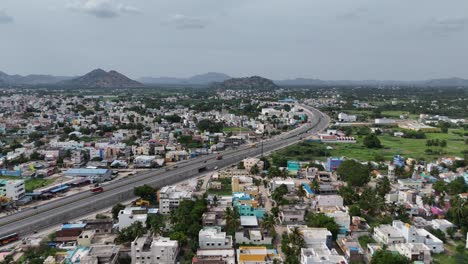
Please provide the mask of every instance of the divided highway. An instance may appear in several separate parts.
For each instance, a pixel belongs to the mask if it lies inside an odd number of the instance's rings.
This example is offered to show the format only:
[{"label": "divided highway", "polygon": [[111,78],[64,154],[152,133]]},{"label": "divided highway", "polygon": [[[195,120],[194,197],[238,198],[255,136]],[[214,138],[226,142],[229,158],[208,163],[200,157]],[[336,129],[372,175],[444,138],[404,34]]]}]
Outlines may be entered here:
[{"label": "divided highway", "polygon": [[[0,218],[0,237],[16,232],[23,235],[44,229],[112,206],[117,203],[128,200],[134,197],[133,192],[134,187],[146,184],[159,188],[198,176],[206,170],[212,170],[216,167],[220,168],[237,163],[246,157],[257,156],[261,154],[262,149],[260,145],[256,148],[243,145],[234,150],[219,152],[224,158],[216,161],[216,155],[210,155],[179,163],[169,171],[164,168],[143,172],[130,177],[112,182],[104,186],[104,192],[96,194],[89,192],[79,193],[32,208],[24,210],[14,214]],[[309,122],[283,135],[264,141],[263,146],[264,154],[301,141],[309,133],[313,134],[321,131],[329,125],[329,117],[316,109],[305,105],[298,105],[307,110],[309,117]]]}]

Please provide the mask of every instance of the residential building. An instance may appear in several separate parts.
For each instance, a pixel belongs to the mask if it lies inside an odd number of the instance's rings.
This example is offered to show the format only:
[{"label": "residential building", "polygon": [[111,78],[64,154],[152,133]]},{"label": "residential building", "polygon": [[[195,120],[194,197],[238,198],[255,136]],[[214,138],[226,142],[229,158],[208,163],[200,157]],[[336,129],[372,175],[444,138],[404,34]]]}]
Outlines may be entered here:
[{"label": "residential building", "polygon": [[13,201],[17,201],[21,199],[25,194],[25,184],[24,180],[10,180],[0,179],[0,196],[8,197],[9,198]]},{"label": "residential building", "polygon": [[142,207],[127,207],[119,212],[118,219],[118,225],[120,230],[129,226],[138,221],[142,223],[144,227],[145,225],[146,227],[146,221],[149,213],[150,214],[155,214],[159,211],[156,209],[149,209]]},{"label": "residential building", "polygon": [[263,246],[240,246],[237,250],[237,264],[273,264],[275,259],[281,260],[281,257],[275,249],[268,249]]},{"label": "residential building", "polygon": [[201,249],[197,250],[196,256],[194,256],[192,260],[192,264],[235,264],[236,262],[235,251],[234,249]]},{"label": "residential building", "polygon": [[393,251],[397,251],[400,255],[402,255],[406,257],[412,261],[420,263],[428,264],[432,263],[431,252],[431,251],[428,246],[422,243],[400,243],[402,244],[397,244],[389,246],[389,250]]},{"label": "residential building", "polygon": [[381,225],[374,228],[373,238],[378,242],[387,245],[396,244],[405,242],[405,238],[404,237],[396,228],[391,225]]},{"label": "residential building", "polygon": [[301,248],[300,263],[303,264],[333,264],[337,263],[342,264],[347,264],[345,257],[338,254],[335,249],[330,250],[325,243],[318,243],[311,247],[305,248]]},{"label": "residential building", "polygon": [[169,238],[161,237],[152,237],[148,235],[143,236],[135,239],[131,244],[131,254],[132,264],[175,264],[179,250],[178,241],[170,240]]},{"label": "residential building", "polygon": [[298,228],[302,235],[307,246],[308,247],[312,247],[317,244],[323,243],[327,245],[327,246],[331,248],[332,244],[332,234],[328,229],[324,228],[318,228],[308,227],[305,225],[288,225],[287,228],[287,232],[290,233],[292,232],[294,228]]},{"label": "residential building", "polygon": [[233,247],[233,241],[232,236],[227,235],[226,232],[221,232],[221,227],[217,227],[213,226],[214,227],[205,227],[199,231],[199,249],[229,249]]},{"label": "residential building", "polygon": [[177,190],[177,186],[165,186],[158,191],[159,208],[159,212],[162,214],[169,214],[173,209],[178,208],[179,205],[182,200],[188,200],[192,198],[192,193],[188,191],[182,190]]}]

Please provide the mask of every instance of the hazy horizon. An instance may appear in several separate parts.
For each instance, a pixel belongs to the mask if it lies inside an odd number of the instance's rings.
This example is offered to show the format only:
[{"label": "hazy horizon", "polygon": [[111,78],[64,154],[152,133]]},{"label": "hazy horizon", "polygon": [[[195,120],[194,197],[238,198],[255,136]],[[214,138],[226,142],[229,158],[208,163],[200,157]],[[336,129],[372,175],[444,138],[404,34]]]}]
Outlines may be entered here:
[{"label": "hazy horizon", "polygon": [[105,0],[52,0],[32,1],[3,0],[0,6],[0,58],[0,70],[9,74],[47,74],[65,76],[82,75],[96,68],[114,69],[134,79],[145,77],[173,77],[184,78],[207,72],[220,72],[235,77],[258,75],[275,80],[302,78],[329,80],[393,80],[412,81],[456,77],[468,79],[468,33],[468,2],[461,0],[446,2],[431,0],[416,0],[412,1],[394,0],[375,1],[367,0],[348,1],[344,0],[294,0],[290,1],[272,0],[201,0],[197,1]]}]

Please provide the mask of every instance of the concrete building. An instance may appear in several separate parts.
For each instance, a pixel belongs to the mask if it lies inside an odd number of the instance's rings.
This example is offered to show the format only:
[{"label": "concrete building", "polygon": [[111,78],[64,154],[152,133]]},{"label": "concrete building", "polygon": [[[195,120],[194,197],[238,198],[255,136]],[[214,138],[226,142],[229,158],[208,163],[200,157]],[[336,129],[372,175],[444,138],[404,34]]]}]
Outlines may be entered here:
[{"label": "concrete building", "polygon": [[199,249],[197,252],[196,256],[192,258],[192,264],[235,264],[236,262],[235,251],[234,249],[210,249],[206,250]]},{"label": "concrete building", "polygon": [[265,245],[267,245],[272,244],[272,240],[273,238],[266,232],[261,232],[263,231],[257,228],[242,228],[235,232],[236,243],[241,244]]},{"label": "concrete building", "polygon": [[240,246],[237,250],[237,264],[273,264],[275,259],[280,260],[282,259],[275,249],[268,249],[263,246]]},{"label": "concrete building", "polygon": [[184,190],[177,190],[176,186],[165,186],[158,191],[159,208],[159,212],[162,214],[168,214],[174,209],[179,207],[180,201],[185,200],[183,199],[188,200],[192,198],[192,193]]},{"label": "concrete building", "polygon": [[373,238],[378,242],[387,245],[402,243],[404,243],[405,239],[403,235],[394,227],[390,225],[381,225],[374,228]]},{"label": "concrete building", "polygon": [[205,227],[199,231],[199,249],[231,249],[233,246],[233,241],[232,236],[227,235],[226,232],[221,232],[221,227],[217,227],[213,226],[214,227]]},{"label": "concrete building", "polygon": [[295,192],[296,189],[295,186],[294,180],[289,178],[289,179],[282,180],[284,179],[275,179],[270,181],[270,191],[273,192],[277,188],[282,185],[284,184],[288,189],[289,192]]},{"label": "concrete building", "polygon": [[131,244],[131,254],[132,264],[175,264],[176,260],[179,250],[178,241],[170,240],[169,238],[161,237],[153,237],[146,235],[135,239]]},{"label": "concrete building", "polygon": [[68,170],[64,172],[64,176],[67,177],[83,177],[88,179],[92,182],[102,182],[107,181],[112,179],[112,171],[108,169],[85,168],[77,168],[75,169],[68,169]]},{"label": "concrete building", "polygon": [[260,171],[263,170],[264,164],[264,162],[257,158],[247,158],[243,160],[243,164],[246,171],[250,172],[251,168],[256,165],[257,165]]},{"label": "concrete building", "polygon": [[287,231],[290,235],[292,232],[294,228],[298,228],[301,234],[302,234],[307,247],[312,247],[317,244],[325,244],[329,247],[331,248],[332,244],[332,234],[328,229],[324,228],[316,228],[308,227],[305,225],[288,225],[287,227]]},{"label": "concrete building", "polygon": [[340,113],[339,112],[338,117],[339,122],[356,122],[357,118],[357,116],[355,115],[349,115],[345,113]]},{"label": "concrete building", "polygon": [[158,212],[157,209],[149,209],[141,207],[127,207],[119,212],[118,219],[118,225],[120,230],[123,230],[122,229],[130,226],[134,223],[138,221],[142,223],[144,227],[145,225],[146,227],[146,221],[149,213],[150,214],[155,214]]},{"label": "concrete building", "polygon": [[24,180],[9,180],[1,179],[0,182],[0,196],[9,197],[12,201],[16,201],[22,198],[25,194],[25,185]]},{"label": "concrete building", "polygon": [[338,254],[335,249],[330,250],[325,243],[318,243],[311,247],[305,248],[301,248],[300,263],[303,264],[336,264],[334,263],[346,264],[348,263],[345,258],[345,257]]},{"label": "concrete building", "polygon": [[397,251],[399,254],[404,256],[410,259],[410,261],[415,262],[421,263],[428,264],[432,263],[431,252],[429,248],[429,247],[422,243],[404,243],[400,244],[390,245],[389,250],[393,251]]}]

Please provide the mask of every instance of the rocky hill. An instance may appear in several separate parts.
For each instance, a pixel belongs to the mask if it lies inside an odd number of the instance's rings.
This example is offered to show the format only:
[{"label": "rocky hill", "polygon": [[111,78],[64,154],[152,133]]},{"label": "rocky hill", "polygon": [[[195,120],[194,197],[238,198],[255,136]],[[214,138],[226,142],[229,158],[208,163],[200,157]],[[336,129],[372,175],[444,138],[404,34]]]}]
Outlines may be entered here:
[{"label": "rocky hill", "polygon": [[63,82],[64,85],[80,87],[89,88],[128,88],[143,87],[144,85],[138,82],[133,80],[118,72],[113,70],[107,72],[101,69],[96,69],[80,77],[70,80]]},{"label": "rocky hill", "polygon": [[37,74],[33,74],[24,76],[20,75],[9,75],[5,73],[0,71],[0,83],[15,85],[27,85],[50,84],[55,84],[65,80],[71,79],[74,77],[60,76],[45,75]]},{"label": "rocky hill", "polygon": [[251,76],[253,77],[233,78],[224,81],[220,83],[216,83],[214,86],[219,89],[244,90],[251,90],[255,89],[258,90],[271,89],[275,89],[279,88],[273,81],[259,76]]}]

